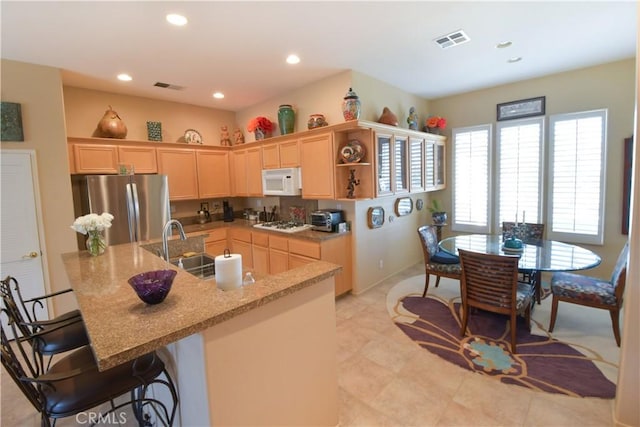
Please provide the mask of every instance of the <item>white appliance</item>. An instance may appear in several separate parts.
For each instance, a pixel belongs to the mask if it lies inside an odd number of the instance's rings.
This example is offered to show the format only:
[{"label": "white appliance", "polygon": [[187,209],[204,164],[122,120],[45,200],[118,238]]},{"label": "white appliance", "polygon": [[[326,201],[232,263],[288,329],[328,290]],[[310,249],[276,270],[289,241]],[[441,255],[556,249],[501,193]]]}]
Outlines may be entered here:
[{"label": "white appliance", "polygon": [[262,170],[263,195],[286,196],[293,196],[301,194],[301,172],[300,168],[282,168],[280,169],[272,169]]}]

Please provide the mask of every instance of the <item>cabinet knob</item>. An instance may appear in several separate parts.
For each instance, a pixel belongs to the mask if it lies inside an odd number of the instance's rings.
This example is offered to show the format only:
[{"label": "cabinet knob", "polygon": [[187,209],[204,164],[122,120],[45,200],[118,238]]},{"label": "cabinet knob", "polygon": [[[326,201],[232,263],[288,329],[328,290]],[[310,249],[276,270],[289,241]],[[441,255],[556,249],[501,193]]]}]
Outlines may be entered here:
[{"label": "cabinet knob", "polygon": [[31,252],[25,255],[23,255],[23,258],[36,258],[38,257],[38,253],[34,251]]}]

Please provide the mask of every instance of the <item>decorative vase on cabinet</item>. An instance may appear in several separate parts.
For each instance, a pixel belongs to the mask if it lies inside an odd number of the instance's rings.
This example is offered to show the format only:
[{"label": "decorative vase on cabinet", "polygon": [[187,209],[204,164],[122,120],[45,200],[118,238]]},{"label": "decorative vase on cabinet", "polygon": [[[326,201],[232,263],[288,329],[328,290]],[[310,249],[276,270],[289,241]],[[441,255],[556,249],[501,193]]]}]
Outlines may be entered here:
[{"label": "decorative vase on cabinet", "polygon": [[355,92],[350,87],[349,90],[343,99],[343,103],[342,107],[343,111],[343,115],[346,121],[357,120],[360,118],[361,104],[359,98]]},{"label": "decorative vase on cabinet", "polygon": [[282,135],[290,134],[294,132],[295,117],[295,113],[291,105],[285,104],[279,106],[278,115],[278,122],[280,129],[281,136]]}]

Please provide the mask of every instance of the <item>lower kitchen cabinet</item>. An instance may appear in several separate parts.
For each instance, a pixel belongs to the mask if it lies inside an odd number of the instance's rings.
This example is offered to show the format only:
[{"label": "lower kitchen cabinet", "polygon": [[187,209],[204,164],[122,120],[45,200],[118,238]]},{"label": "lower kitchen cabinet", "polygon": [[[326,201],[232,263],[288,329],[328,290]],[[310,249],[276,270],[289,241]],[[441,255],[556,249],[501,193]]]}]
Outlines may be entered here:
[{"label": "lower kitchen cabinet", "polygon": [[256,232],[252,231],[252,248],[253,268],[256,273],[263,274],[269,274],[269,252],[268,243],[269,237],[267,233]]},{"label": "lower kitchen cabinet", "polygon": [[242,263],[244,268],[253,269],[253,253],[251,239],[251,230],[232,227],[229,230],[229,236],[231,244],[231,248],[230,249],[232,253],[240,254],[242,257]]},{"label": "lower kitchen cabinet", "polygon": [[226,248],[228,248],[227,235],[227,227],[210,230],[208,235],[205,239],[205,252],[210,255],[213,256],[223,255]]},{"label": "lower kitchen cabinet", "polygon": [[269,235],[269,266],[271,274],[277,274],[291,269],[288,259],[289,255],[288,250],[288,245],[289,239],[282,236],[277,236]]}]

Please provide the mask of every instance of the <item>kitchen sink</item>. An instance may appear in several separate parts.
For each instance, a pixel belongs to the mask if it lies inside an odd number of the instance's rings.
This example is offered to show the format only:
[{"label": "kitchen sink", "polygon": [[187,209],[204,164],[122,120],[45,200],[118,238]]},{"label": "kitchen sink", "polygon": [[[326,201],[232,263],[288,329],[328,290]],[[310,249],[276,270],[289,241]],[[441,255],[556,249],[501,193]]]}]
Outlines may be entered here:
[{"label": "kitchen sink", "polygon": [[203,253],[188,257],[183,257],[169,261],[174,265],[178,267],[181,259],[183,269],[187,272],[200,278],[205,279],[213,278],[215,275],[214,258],[206,254]]}]

